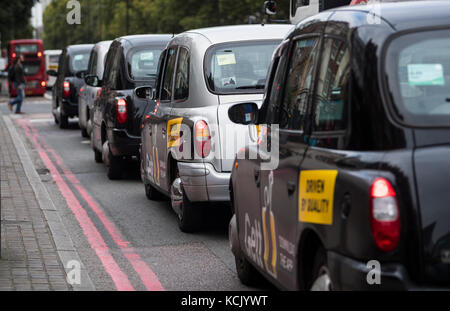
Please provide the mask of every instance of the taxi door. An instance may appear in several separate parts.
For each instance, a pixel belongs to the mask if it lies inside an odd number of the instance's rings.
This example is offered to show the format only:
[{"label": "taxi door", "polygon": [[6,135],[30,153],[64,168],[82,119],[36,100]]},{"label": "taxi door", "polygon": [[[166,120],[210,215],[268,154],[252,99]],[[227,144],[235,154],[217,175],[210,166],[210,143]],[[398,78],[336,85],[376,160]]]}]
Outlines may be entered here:
[{"label": "taxi door", "polygon": [[[345,168],[341,163],[355,156],[355,152],[347,151],[349,144],[349,104],[347,99],[350,89],[349,85],[350,75],[350,50],[344,39],[324,36],[319,73],[317,85],[312,104],[312,131],[309,140],[309,148],[301,166],[299,196],[299,220],[301,224],[301,230],[307,227],[314,227],[314,231],[318,234],[326,249],[333,249],[338,247],[343,239],[340,228],[342,215],[346,217],[346,209],[351,202],[349,182],[352,178],[352,171]],[[355,184],[353,190],[359,185]]]},{"label": "taxi door", "polygon": [[309,104],[313,89],[316,59],[319,52],[320,36],[301,36],[298,40],[292,41],[282,52],[270,95],[273,106],[273,111],[268,111],[267,115],[274,118],[267,118],[272,125],[266,125],[272,164],[277,157],[279,159],[277,165],[263,167],[263,162],[260,169],[260,186],[261,216],[263,231],[264,250],[263,259],[265,271],[277,282],[288,288],[295,288],[297,278],[296,263],[296,250],[298,198],[298,184],[299,168],[308,147],[307,138],[309,119]]},{"label": "taxi door", "polygon": [[167,191],[169,190],[169,176],[167,176],[167,162],[166,164],[168,150],[167,145],[167,125],[171,115],[173,92],[173,85],[177,52],[177,47],[173,46],[168,48],[166,53],[163,74],[161,78],[159,94],[155,109],[152,114],[152,120],[149,126],[150,144],[146,145],[148,149],[145,155],[150,155],[149,162],[149,167],[152,167],[153,176],[153,180],[156,185]]}]

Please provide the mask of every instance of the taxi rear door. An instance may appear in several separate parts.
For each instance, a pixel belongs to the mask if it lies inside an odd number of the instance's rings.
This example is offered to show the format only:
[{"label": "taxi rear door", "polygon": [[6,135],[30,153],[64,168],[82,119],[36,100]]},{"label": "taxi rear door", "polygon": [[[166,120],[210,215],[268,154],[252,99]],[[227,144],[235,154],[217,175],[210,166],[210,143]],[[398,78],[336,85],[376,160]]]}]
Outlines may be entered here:
[{"label": "taxi rear door", "polygon": [[[320,35],[307,35],[293,41],[283,52],[272,87],[271,102],[275,107],[274,111],[268,111],[268,115],[276,115],[271,122],[279,125],[279,132],[276,126],[269,124],[267,132],[270,142],[270,151],[272,164],[275,156],[279,158],[277,165],[263,167],[263,162],[259,172],[260,184],[261,217],[263,230],[264,252],[263,259],[265,271],[274,279],[284,287],[291,289],[296,288],[297,277],[296,255],[298,184],[299,168],[308,147],[307,138],[310,111],[309,104],[313,89],[316,61],[319,51]],[[278,151],[276,155],[273,151]]]}]

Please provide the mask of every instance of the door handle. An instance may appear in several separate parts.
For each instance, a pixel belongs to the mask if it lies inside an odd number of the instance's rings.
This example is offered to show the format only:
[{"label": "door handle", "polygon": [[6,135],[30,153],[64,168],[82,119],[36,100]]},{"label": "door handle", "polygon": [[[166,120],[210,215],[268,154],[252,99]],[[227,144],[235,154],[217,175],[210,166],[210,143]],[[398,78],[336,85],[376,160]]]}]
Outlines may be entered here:
[{"label": "door handle", "polygon": [[295,192],[296,188],[296,183],[292,181],[288,181],[287,184],[288,194],[291,195]]},{"label": "door handle", "polygon": [[260,185],[260,171],[258,169],[254,169],[254,179],[257,186],[258,188]]}]

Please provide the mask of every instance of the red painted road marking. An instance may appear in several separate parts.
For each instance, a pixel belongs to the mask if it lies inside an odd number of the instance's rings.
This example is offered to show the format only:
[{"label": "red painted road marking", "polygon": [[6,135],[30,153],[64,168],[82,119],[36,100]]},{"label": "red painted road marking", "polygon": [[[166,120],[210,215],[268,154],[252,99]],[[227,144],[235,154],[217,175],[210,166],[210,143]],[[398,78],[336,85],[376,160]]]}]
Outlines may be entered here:
[{"label": "red painted road marking", "polygon": [[86,202],[97,215],[115,242],[120,248],[123,254],[129,261],[140,278],[147,290],[156,291],[164,290],[157,277],[154,273],[135,251],[134,248],[128,246],[130,242],[124,241],[120,233],[104,213],[101,208],[81,184],[77,178],[63,162],[61,157],[51,148],[47,145],[44,140],[37,132],[31,123],[27,120],[28,125],[33,133],[41,142],[42,146],[49,152],[50,152],[64,173],[69,182],[76,188]]},{"label": "red painted road marking", "polygon": [[26,134],[34,143],[42,160],[49,170],[61,193],[64,197],[69,207],[72,211],[79,223],[92,249],[95,251],[106,271],[111,277],[117,289],[123,291],[134,291],[134,289],[126,275],[120,268],[110,253],[109,249],[95,226],[79,202],[50,159],[37,140],[35,134],[30,133],[30,131],[22,121],[23,120],[18,120],[19,124],[24,128]]}]

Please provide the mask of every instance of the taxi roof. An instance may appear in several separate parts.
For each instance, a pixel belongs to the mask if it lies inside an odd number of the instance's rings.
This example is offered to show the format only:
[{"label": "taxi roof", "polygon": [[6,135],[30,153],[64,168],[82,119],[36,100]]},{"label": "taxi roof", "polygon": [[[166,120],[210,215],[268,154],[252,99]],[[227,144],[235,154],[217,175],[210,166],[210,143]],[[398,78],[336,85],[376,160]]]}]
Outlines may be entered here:
[{"label": "taxi roof", "polygon": [[294,25],[286,24],[270,24],[260,25],[253,24],[251,25],[243,25],[227,26],[213,27],[190,30],[184,33],[195,33],[200,34],[207,38],[212,44],[222,43],[225,42],[258,40],[277,39],[283,39],[289,31],[294,28]]},{"label": "taxi roof", "polygon": [[445,25],[450,25],[450,1],[440,0],[412,0],[408,1],[393,1],[369,4],[367,5],[359,5],[342,7],[331,10],[334,11],[363,11],[367,13],[375,13],[388,23],[396,30],[404,30],[414,28],[427,27]]}]

